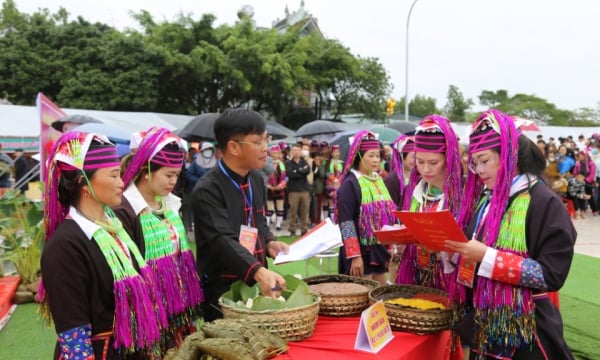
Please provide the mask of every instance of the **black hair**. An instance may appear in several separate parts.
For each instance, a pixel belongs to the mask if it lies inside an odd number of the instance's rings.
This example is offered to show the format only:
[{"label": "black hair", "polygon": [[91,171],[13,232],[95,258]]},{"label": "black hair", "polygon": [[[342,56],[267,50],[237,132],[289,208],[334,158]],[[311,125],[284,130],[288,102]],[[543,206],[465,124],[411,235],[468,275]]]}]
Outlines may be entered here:
[{"label": "black hair", "polygon": [[539,177],[543,177],[546,167],[546,159],[544,155],[534,142],[524,135],[520,135],[518,139],[518,160],[517,165],[520,173],[537,175]]},{"label": "black hair", "polygon": [[226,109],[216,120],[214,126],[215,138],[219,148],[223,149],[227,149],[227,144],[235,135],[262,134],[266,131],[266,122],[260,114],[251,110],[240,108]]}]

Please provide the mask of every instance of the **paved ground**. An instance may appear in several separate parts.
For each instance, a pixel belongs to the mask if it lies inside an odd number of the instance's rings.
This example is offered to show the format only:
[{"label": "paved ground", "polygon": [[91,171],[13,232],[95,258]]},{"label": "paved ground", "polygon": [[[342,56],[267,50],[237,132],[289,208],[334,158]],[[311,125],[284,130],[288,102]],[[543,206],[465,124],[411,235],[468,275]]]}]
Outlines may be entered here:
[{"label": "paved ground", "polygon": [[600,258],[600,216],[593,216],[589,211],[584,219],[573,220],[578,234],[577,240],[575,246],[575,252],[577,253]]}]

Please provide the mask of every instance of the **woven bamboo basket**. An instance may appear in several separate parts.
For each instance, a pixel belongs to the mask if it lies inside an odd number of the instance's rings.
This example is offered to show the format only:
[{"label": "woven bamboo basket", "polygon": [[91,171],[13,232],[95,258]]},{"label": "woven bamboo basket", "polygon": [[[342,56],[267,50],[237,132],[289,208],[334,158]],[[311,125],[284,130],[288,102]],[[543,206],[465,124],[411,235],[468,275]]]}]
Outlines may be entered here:
[{"label": "woven bamboo basket", "polygon": [[313,304],[287,309],[256,311],[249,309],[243,309],[224,304],[221,297],[219,303],[225,318],[242,318],[250,321],[255,325],[271,333],[289,341],[298,341],[312,336],[318,319],[320,296],[313,295],[314,300]]},{"label": "woven bamboo basket", "polygon": [[[452,316],[452,308],[448,306],[450,302],[446,293],[440,290],[416,285],[385,285],[372,290],[369,294],[370,303],[372,304],[383,299],[388,318],[392,329],[398,331],[409,332],[421,335],[432,334],[451,328]],[[399,305],[385,303],[384,301],[401,297],[406,298],[413,298],[417,293],[433,294],[441,297],[445,300],[447,308],[442,310],[437,309],[433,310],[422,310]]]},{"label": "woven bamboo basket", "polygon": [[344,275],[338,274],[333,275],[321,275],[305,278],[304,281],[309,285],[332,282],[341,283],[353,283],[363,285],[368,288],[365,292],[361,292],[348,294],[337,294],[333,295],[325,294],[320,294],[321,298],[319,313],[320,315],[336,317],[354,316],[359,314],[369,306],[369,291],[379,286],[377,281]]}]

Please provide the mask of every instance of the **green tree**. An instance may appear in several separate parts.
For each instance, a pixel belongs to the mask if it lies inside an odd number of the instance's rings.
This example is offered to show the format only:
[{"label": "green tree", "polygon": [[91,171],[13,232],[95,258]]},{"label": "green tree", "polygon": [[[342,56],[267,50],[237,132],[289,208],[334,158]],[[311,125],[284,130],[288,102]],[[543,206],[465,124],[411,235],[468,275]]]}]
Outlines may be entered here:
[{"label": "green tree", "polygon": [[[439,113],[440,112],[436,105],[436,102],[435,98],[417,94],[409,103],[409,113],[416,116],[423,117],[427,115]],[[404,107],[402,107],[402,111],[404,111]],[[404,106],[404,104],[401,105]]]},{"label": "green tree", "polygon": [[481,105],[490,108],[494,108],[507,101],[508,99],[508,94],[507,90],[498,90],[494,92],[487,90],[483,90],[479,97],[479,101]]},{"label": "green tree", "polygon": [[450,85],[447,95],[447,102],[443,110],[444,115],[454,122],[465,122],[467,112],[474,104],[473,100],[469,98],[465,99],[465,98],[461,91],[454,85]]}]

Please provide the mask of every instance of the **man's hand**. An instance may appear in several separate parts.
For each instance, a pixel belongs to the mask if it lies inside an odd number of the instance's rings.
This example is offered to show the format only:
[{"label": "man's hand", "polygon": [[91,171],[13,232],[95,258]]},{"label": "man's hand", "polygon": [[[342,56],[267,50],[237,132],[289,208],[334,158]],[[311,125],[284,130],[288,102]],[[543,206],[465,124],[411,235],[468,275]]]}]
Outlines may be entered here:
[{"label": "man's hand", "polygon": [[289,245],[283,242],[279,241],[270,241],[267,245],[267,250],[270,257],[274,258],[281,252],[282,252],[286,254],[289,252]]},{"label": "man's hand", "polygon": [[463,259],[467,261],[475,262],[479,263],[483,260],[485,253],[488,247],[480,241],[476,240],[471,240],[467,242],[460,242],[449,240],[445,240],[445,246],[454,251],[460,253]]},{"label": "man's hand", "polygon": [[275,298],[279,298],[281,295],[281,291],[285,289],[286,285],[285,279],[279,274],[269,270],[265,267],[261,267],[257,271],[254,276],[254,280],[258,282],[261,289],[261,293],[265,296]]}]

